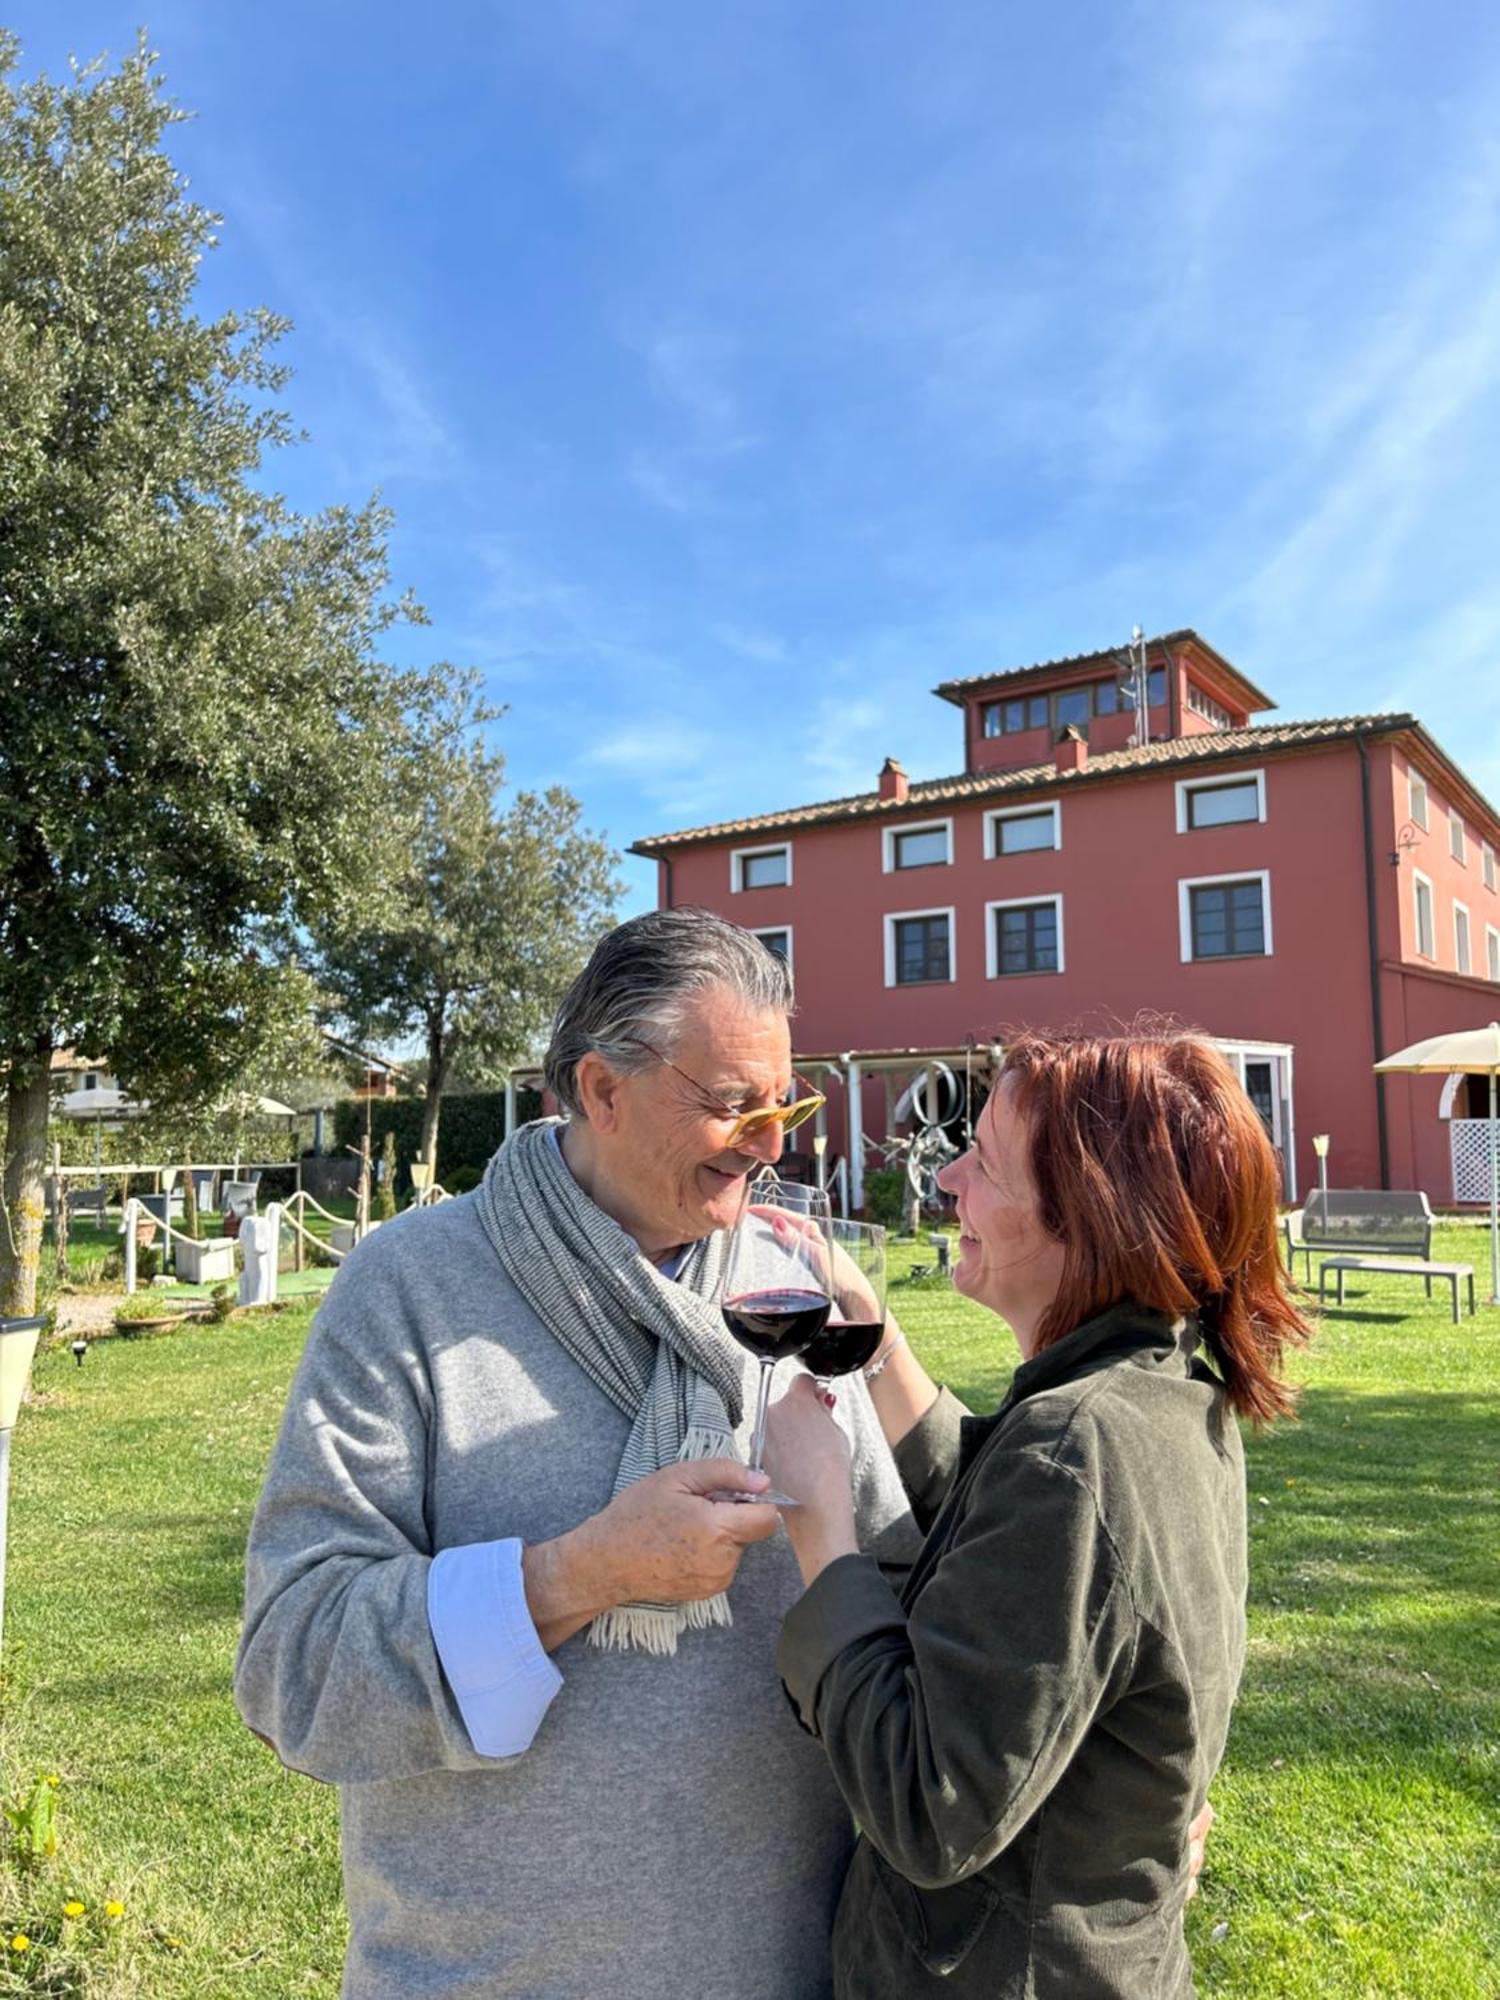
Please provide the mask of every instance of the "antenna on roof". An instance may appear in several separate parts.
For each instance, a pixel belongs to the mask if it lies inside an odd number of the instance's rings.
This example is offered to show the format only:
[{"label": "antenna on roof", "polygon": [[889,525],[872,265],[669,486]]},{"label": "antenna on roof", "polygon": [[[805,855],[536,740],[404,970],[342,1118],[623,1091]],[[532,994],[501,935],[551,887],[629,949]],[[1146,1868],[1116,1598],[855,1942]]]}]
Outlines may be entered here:
[{"label": "antenna on roof", "polygon": [[1149,740],[1149,677],[1147,663],[1147,644],[1141,624],[1133,625],[1129,649],[1130,666],[1123,691],[1136,713],[1131,739],[1132,746],[1146,744]]}]

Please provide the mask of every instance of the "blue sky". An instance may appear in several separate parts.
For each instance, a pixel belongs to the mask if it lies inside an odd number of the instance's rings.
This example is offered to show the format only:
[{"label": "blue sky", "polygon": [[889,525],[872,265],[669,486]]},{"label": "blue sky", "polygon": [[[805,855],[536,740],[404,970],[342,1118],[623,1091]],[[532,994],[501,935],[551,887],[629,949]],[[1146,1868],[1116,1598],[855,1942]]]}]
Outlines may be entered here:
[{"label": "blue sky", "polygon": [[[619,846],[651,832],[870,788],[887,752],[923,778],[961,767],[957,713],[928,694],[937,681],[1193,624],[1296,717],[1410,707],[1495,800],[1500,785],[1500,9],[1450,0],[1199,0],[703,6],[605,0],[410,5],[324,0],[9,0],[27,71],[130,43],[143,12],[175,96],[199,115],[172,143],[198,197],[224,214],[223,245],[205,271],[205,304],[268,304],[294,318],[287,403],[311,438],[277,467],[278,484],[305,507],[382,491],[397,513],[392,562],[434,619],[402,649],[476,664],[509,712],[500,732],[515,784],[566,783]],[[629,908],[652,901],[655,871],[629,862]]]}]

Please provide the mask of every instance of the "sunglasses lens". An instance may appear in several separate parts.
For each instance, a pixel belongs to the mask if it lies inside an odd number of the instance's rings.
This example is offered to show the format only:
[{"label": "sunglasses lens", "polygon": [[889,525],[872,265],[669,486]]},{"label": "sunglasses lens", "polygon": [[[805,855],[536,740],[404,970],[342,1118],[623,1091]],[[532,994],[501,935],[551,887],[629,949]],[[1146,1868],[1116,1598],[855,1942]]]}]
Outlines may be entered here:
[{"label": "sunglasses lens", "polygon": [[815,1097],[789,1107],[782,1117],[783,1131],[789,1133],[794,1131],[814,1115],[823,1100]]}]

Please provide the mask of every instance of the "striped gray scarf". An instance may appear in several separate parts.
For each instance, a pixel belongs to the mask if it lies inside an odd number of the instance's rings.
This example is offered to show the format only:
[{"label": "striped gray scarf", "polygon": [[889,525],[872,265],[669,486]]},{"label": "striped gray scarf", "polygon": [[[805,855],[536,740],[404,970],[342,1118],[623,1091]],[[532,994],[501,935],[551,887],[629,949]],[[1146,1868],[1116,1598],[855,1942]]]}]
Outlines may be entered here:
[{"label": "striped gray scarf", "polygon": [[[490,1161],[477,1197],[482,1226],[507,1273],[549,1331],[591,1380],[632,1421],[613,1491],[678,1460],[736,1455],[732,1436],[742,1414],[741,1371],[713,1301],[722,1265],[723,1239],[715,1235],[690,1245],[675,1281],[664,1278],[625,1230],[592,1202],[573,1178],[552,1135],[560,1120],[543,1119],[519,1128]],[[726,1594],[680,1604],[628,1604],[601,1613],[588,1628],[591,1643],[673,1654],[682,1629],[732,1623]]]}]

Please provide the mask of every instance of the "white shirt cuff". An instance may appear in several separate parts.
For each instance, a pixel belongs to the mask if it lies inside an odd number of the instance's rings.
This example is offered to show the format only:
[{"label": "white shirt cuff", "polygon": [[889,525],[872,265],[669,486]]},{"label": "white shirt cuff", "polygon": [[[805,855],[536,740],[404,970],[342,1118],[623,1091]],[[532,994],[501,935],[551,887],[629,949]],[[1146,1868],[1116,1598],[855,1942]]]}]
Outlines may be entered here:
[{"label": "white shirt cuff", "polygon": [[441,1551],[429,1565],[427,1594],[428,1619],[438,1657],[475,1750],[480,1756],[500,1758],[518,1755],[527,1750],[564,1679],[543,1648],[526,1604],[519,1538],[461,1545]]}]

